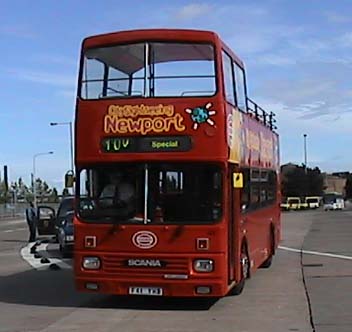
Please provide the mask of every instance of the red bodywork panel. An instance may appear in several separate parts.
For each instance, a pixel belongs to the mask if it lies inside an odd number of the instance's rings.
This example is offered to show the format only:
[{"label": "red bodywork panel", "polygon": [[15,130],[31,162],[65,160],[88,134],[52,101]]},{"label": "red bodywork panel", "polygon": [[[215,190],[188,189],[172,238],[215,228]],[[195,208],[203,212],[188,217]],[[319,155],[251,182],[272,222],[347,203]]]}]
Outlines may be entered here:
[{"label": "red bodywork panel", "polygon": [[[100,163],[112,163],[141,161],[190,162],[218,162],[222,164],[224,173],[223,214],[221,221],[212,225],[126,225],[92,224],[75,217],[75,274],[77,290],[86,291],[86,283],[98,283],[98,292],[127,295],[129,286],[163,287],[165,296],[204,296],[195,292],[197,286],[207,286],[211,288],[211,296],[224,296],[235,283],[240,281],[240,251],[242,242],[247,240],[252,273],[268,256],[270,225],[275,225],[276,247],[280,238],[280,218],[279,199],[275,205],[242,215],[240,209],[240,189],[233,189],[229,164],[234,165],[234,171],[240,172],[243,166],[279,170],[278,137],[272,130],[246,113],[240,111],[225,101],[223,85],[222,50],[226,51],[239,66],[243,67],[243,63],[220,39],[215,33],[206,31],[155,29],[119,32],[86,38],[82,45],[82,52],[89,48],[142,41],[204,42],[214,44],[217,93],[211,97],[137,98],[86,100],[77,98],[76,112],[75,159],[77,169]],[[104,138],[117,137],[122,139],[132,137],[146,137],[185,136],[190,138],[191,150],[182,152],[172,152],[108,153],[103,151],[102,142]],[[152,232],[157,239],[157,243],[151,248],[141,249],[132,242],[136,234],[143,231]],[[127,259],[142,259],[166,261],[166,267],[125,267]],[[196,273],[193,268],[193,260],[202,258],[214,260],[214,271],[210,273]],[[99,256],[103,264],[98,272],[83,270],[82,259],[87,256]],[[191,115],[197,107],[207,111],[208,120],[197,125]],[[209,240],[209,250],[198,250],[195,241],[200,238]],[[85,247],[85,237],[93,236],[96,240],[96,246],[92,248]],[[187,275],[185,280],[168,279],[165,275]],[[136,116],[132,113],[141,109],[145,110]],[[154,115],[155,108],[164,115]]]},{"label": "red bodywork panel", "polygon": [[[174,161],[187,160],[200,161],[211,160],[215,161],[226,160],[228,154],[227,147],[224,143],[225,139],[225,123],[223,115],[223,106],[217,97],[200,99],[190,98],[174,99],[168,98],[146,99],[120,100],[78,101],[78,107],[79,111],[77,115],[77,139],[76,160],[78,165],[86,163],[105,162],[116,162],[146,160],[163,160]],[[176,136],[179,135],[191,137],[192,143],[192,148],[190,152],[134,153],[103,153],[101,143],[103,138],[117,136],[122,138],[132,136],[143,136],[143,134],[139,132],[114,134],[111,129],[116,128],[115,117],[109,117],[109,107],[126,107],[126,105],[131,106],[137,105],[152,106],[164,105],[173,107],[174,111],[172,116],[163,117],[172,121],[164,121],[165,130],[159,133],[153,132],[148,132],[144,136]],[[187,108],[191,110],[198,107],[202,107],[211,103],[210,110],[217,112],[209,118],[214,122],[214,126],[204,122],[197,129],[193,129],[193,124],[190,114],[186,112]],[[154,119],[150,115],[140,119]],[[131,117],[126,117],[129,119],[138,125],[136,121]],[[138,131],[143,130],[140,125]],[[104,132],[105,128],[109,132]]]}]

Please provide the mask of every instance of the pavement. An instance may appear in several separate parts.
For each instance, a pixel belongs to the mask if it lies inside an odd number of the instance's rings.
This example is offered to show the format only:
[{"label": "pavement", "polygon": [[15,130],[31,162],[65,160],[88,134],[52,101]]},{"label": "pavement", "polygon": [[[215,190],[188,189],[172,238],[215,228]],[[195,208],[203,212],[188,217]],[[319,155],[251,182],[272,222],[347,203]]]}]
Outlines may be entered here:
[{"label": "pavement", "polygon": [[[329,254],[352,258],[352,243],[349,238],[352,231],[352,211],[337,212],[316,211],[290,212],[283,214],[283,229],[281,249],[277,251],[271,269],[259,269],[247,282],[244,292],[239,296],[228,296],[218,300],[123,297],[79,293],[75,291],[71,266],[73,260],[61,260],[56,243],[43,244],[38,251],[44,256],[52,260],[56,259],[66,264],[67,268],[52,270],[46,264],[38,268],[34,267],[20,254],[27,245],[28,231],[24,220],[0,220],[0,332],[39,331],[43,332],[64,331],[84,331],[91,330],[95,332],[125,331],[192,332],[198,331],[275,332],[296,331],[339,332],[352,331],[352,319],[350,315],[352,304],[351,290],[352,286],[352,260],[324,256],[320,254]],[[315,255],[304,253],[314,251]]]},{"label": "pavement", "polygon": [[338,256],[347,257],[343,258],[324,257],[316,255],[303,255],[302,260],[306,287],[311,305],[311,310],[312,320],[316,330],[320,332],[352,332],[352,317],[351,313],[352,303],[352,243],[351,239],[352,233],[352,211],[325,212],[324,217],[317,215],[313,218],[312,226],[305,238],[304,242],[303,249],[312,251],[323,252]]}]

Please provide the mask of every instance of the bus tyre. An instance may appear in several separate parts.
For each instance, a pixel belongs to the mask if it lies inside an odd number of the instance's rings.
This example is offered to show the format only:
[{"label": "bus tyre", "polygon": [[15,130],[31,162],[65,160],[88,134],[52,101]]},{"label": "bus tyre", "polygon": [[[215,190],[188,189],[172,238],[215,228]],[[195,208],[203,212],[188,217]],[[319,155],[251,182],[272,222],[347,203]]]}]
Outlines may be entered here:
[{"label": "bus tyre", "polygon": [[241,254],[241,265],[240,263],[241,269],[241,281],[231,289],[230,294],[231,295],[237,295],[241,294],[244,288],[246,279],[249,278],[249,272],[250,266],[248,253],[247,249],[245,245],[242,245]]},{"label": "bus tyre", "polygon": [[260,268],[269,268],[272,264],[273,256],[275,252],[275,243],[274,236],[274,232],[273,228],[270,232],[270,255],[260,266]]},{"label": "bus tyre", "polygon": [[272,264],[273,257],[271,254],[262,264],[260,267],[261,268],[269,268]]}]

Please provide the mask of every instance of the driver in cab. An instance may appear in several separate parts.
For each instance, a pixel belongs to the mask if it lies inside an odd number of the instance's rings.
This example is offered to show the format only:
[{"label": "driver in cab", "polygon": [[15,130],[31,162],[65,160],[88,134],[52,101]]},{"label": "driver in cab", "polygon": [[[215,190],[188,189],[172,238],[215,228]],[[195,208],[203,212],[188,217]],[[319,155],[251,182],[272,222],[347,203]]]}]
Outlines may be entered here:
[{"label": "driver in cab", "polygon": [[135,188],[127,178],[123,176],[121,172],[117,172],[109,174],[109,182],[103,189],[100,195],[99,199],[99,203],[101,207],[110,208],[116,207],[117,208],[132,208],[134,204]]}]

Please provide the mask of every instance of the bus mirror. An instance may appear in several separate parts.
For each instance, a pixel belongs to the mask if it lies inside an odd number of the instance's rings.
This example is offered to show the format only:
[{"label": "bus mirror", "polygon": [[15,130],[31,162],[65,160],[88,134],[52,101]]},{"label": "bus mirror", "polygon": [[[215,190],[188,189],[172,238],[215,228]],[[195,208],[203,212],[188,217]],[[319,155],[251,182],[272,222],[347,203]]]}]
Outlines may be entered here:
[{"label": "bus mirror", "polygon": [[65,175],[65,188],[72,188],[74,183],[75,179],[73,171],[68,171]]},{"label": "bus mirror", "polygon": [[243,174],[241,173],[233,173],[233,187],[236,188],[243,188]]}]

